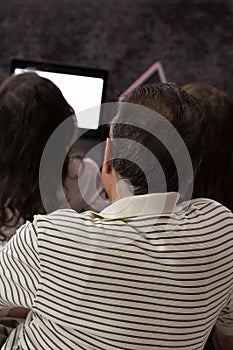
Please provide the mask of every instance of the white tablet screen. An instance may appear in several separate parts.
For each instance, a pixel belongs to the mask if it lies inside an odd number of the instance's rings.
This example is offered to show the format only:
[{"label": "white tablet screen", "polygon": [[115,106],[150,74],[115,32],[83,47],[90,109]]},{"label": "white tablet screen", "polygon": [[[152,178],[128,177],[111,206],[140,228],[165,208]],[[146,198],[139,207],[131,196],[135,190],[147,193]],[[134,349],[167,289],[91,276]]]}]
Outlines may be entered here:
[{"label": "white tablet screen", "polygon": [[[77,117],[78,127],[86,129],[97,129],[99,124],[99,119],[101,103],[102,99],[103,89],[104,80],[102,78],[60,73],[49,72],[45,71],[16,68],[14,71],[15,74],[20,74],[32,71],[36,73],[40,76],[48,79],[52,81],[61,91],[64,97],[74,110]],[[87,118],[87,113],[80,113],[80,112],[88,109],[95,106],[95,114],[89,113],[91,118]]]}]

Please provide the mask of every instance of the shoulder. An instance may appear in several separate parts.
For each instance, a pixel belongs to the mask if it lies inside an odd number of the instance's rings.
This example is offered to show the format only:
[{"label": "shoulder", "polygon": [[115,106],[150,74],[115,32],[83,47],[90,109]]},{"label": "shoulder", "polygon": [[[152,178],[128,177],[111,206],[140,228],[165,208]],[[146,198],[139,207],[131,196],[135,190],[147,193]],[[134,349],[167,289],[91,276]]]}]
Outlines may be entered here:
[{"label": "shoulder", "polygon": [[73,227],[76,231],[81,227],[86,226],[90,228],[93,224],[94,226],[95,213],[91,211],[87,211],[82,213],[79,213],[72,209],[60,209],[45,215],[38,215],[34,216],[34,220],[33,223],[36,229],[40,233],[48,233],[52,231],[64,231],[69,232]]},{"label": "shoulder", "polygon": [[211,230],[211,226],[216,228],[213,228],[216,232],[224,230],[230,231],[229,230],[233,231],[233,213],[227,208],[223,205],[213,200],[205,198],[199,198],[191,200],[188,206],[185,210],[185,219],[191,222],[200,227],[205,226],[207,230]]},{"label": "shoulder", "polygon": [[201,212],[206,213],[210,213],[211,211],[222,212],[226,214],[227,216],[232,217],[233,217],[231,210],[220,203],[214,200],[206,198],[198,198],[196,199],[192,199],[190,202],[190,206],[189,204],[190,209],[195,209],[200,211]]},{"label": "shoulder", "polygon": [[[104,221],[97,213],[90,211],[79,213],[71,209],[61,209],[47,215],[39,215],[35,217],[34,224],[37,232],[39,251],[42,253],[49,250],[53,251],[57,250],[59,255],[66,245],[69,251],[71,250],[80,249],[80,245],[95,246],[100,242],[101,247],[105,242],[109,243],[109,231],[106,229]],[[62,249],[58,248],[62,246]]]}]

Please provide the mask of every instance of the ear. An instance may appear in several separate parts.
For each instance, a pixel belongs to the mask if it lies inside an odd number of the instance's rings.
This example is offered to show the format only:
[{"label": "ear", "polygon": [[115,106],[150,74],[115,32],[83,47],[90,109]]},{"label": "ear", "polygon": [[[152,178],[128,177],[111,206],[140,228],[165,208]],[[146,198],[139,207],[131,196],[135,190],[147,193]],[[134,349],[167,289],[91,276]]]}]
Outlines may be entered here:
[{"label": "ear", "polygon": [[112,143],[110,139],[108,137],[106,141],[106,142],[104,158],[104,161],[102,169],[102,174],[110,174],[112,171]]},{"label": "ear", "polygon": [[116,182],[117,184],[116,174],[113,168],[112,163],[112,158],[113,154],[112,149],[112,143],[110,139],[106,139],[106,145],[104,159],[104,163],[102,167],[102,181],[104,188],[108,195],[109,199],[110,202],[114,201],[118,199],[118,195],[116,191]]},{"label": "ear", "polygon": [[105,150],[104,161],[102,168],[102,183],[105,190],[111,202],[112,195],[111,193],[112,191],[113,171],[112,164],[112,145],[110,139],[107,139],[106,142]]}]

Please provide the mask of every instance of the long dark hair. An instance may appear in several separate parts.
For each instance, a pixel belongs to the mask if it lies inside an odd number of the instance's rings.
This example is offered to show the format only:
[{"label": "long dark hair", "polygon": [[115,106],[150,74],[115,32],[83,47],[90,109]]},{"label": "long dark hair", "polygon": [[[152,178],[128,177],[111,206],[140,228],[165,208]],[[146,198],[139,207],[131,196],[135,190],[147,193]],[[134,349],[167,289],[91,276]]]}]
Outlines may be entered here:
[{"label": "long dark hair", "polygon": [[214,87],[206,84],[196,83],[184,86],[184,88],[187,92],[195,97],[202,103],[206,110],[207,114],[207,120],[204,134],[205,144],[205,152],[203,160],[195,178],[193,198],[204,197],[213,199],[223,204],[230,209],[233,210],[233,128],[233,100],[229,98],[225,92],[221,91]]},{"label": "long dark hair", "polygon": [[10,226],[14,217],[14,224],[22,217],[24,220],[31,219],[34,214],[39,213],[45,213],[41,199],[39,187],[39,169],[41,157],[46,143],[53,132],[58,126],[61,123],[73,113],[73,110],[64,98],[60,90],[52,82],[33,73],[26,73],[16,76],[12,76],[3,83],[0,88],[0,237],[6,238],[1,230],[3,226]]}]

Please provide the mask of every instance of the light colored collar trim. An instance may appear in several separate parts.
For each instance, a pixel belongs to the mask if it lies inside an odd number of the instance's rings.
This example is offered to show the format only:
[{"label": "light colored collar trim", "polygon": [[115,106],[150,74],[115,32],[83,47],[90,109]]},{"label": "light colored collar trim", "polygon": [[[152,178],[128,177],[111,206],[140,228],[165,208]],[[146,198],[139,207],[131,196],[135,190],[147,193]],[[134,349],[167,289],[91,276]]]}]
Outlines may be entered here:
[{"label": "light colored collar trim", "polygon": [[100,212],[99,215],[105,218],[113,219],[126,218],[138,216],[156,215],[165,214],[170,214],[174,209],[179,198],[179,194],[175,192],[171,192],[167,193],[157,193],[153,194],[141,195],[129,197],[124,197],[113,203]]}]

